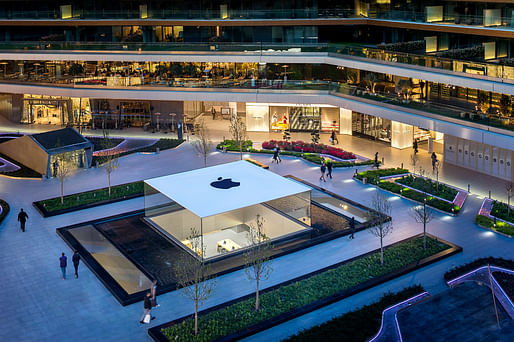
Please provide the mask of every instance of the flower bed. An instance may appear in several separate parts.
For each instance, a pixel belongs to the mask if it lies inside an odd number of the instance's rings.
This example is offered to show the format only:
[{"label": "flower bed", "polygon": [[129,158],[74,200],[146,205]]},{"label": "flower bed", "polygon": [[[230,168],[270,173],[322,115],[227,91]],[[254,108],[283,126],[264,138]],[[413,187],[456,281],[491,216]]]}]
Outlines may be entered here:
[{"label": "flower bed", "polygon": [[312,153],[318,153],[330,155],[339,158],[343,160],[355,160],[357,157],[353,153],[345,151],[339,148],[323,144],[307,143],[300,141],[282,141],[270,140],[262,143],[262,148],[270,150],[274,149],[277,145],[281,150],[297,152]]},{"label": "flower bed", "polygon": [[433,195],[447,200],[453,202],[457,195],[458,191],[452,188],[440,183],[437,186],[437,183],[425,178],[420,177],[416,177],[412,175],[408,175],[396,180],[396,182]]},{"label": "flower bed", "polygon": [[[393,274],[397,276],[403,271],[407,272],[406,267],[417,267],[429,258],[440,255],[453,246],[428,236],[427,243],[427,248],[423,250],[423,236],[417,236],[416,238],[405,240],[388,247],[384,251],[384,265],[380,265],[380,252],[377,250],[344,262],[329,268],[319,273],[315,272],[272,289],[263,291],[260,297],[262,308],[258,311],[254,311],[254,297],[250,296],[213,310],[208,310],[199,316],[199,335],[192,335],[194,320],[189,316],[159,330],[169,341],[210,341],[243,331],[252,330],[251,326],[268,322],[273,323],[282,315],[297,311],[306,306],[313,306],[317,302],[337,297],[342,291],[349,291],[375,279]],[[454,251],[461,250],[454,246]]]},{"label": "flower bed", "polygon": [[382,313],[385,309],[415,296],[425,291],[419,284],[405,289],[397,293],[387,293],[377,302],[362,307],[358,309],[344,314],[320,325],[307,329],[282,341],[292,342],[331,341],[335,340],[340,341],[365,342],[374,336],[380,328],[382,320]]},{"label": "flower bed", "polygon": [[514,226],[502,221],[498,220],[496,222],[496,228],[494,225],[494,219],[491,218],[483,215],[477,215],[475,218],[475,223],[481,226],[510,236],[514,237]]},{"label": "flower bed", "polygon": [[141,196],[144,194],[144,185],[142,181],[138,181],[132,183],[124,184],[111,187],[111,196],[108,195],[108,188],[103,188],[71,195],[64,196],[64,202],[62,205],[60,197],[35,202],[36,207],[44,208],[46,212],[50,214],[56,212],[66,210],[66,212],[81,209],[86,206],[107,201],[114,201],[128,197]]},{"label": "flower bed", "polygon": [[0,215],[0,224],[1,224],[5,217],[6,217],[10,210],[10,208],[7,202],[1,199],[0,200],[0,210],[1,208]]}]

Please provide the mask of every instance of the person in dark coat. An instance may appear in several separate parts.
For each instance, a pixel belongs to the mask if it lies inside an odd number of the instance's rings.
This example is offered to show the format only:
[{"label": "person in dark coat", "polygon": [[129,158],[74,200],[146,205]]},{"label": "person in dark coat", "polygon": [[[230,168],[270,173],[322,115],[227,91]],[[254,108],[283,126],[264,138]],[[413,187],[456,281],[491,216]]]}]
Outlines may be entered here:
[{"label": "person in dark coat", "polygon": [[28,214],[21,208],[19,213],[18,216],[18,220],[20,223],[20,227],[23,233],[24,231],[25,233],[25,227],[26,221],[28,218]]},{"label": "person in dark coat", "polygon": [[331,177],[329,178],[332,179],[332,173],[333,167],[333,163],[331,159],[329,159],[326,165],[327,169],[327,177]]},{"label": "person in dark coat", "polygon": [[433,169],[433,171],[435,171],[435,167],[437,162],[437,157],[434,151],[431,156],[432,165]]},{"label": "person in dark coat", "polygon": [[378,154],[378,152],[375,153],[374,162],[375,166],[378,170],[379,167]]},{"label": "person in dark coat", "polygon": [[322,180],[326,182],[325,175],[326,170],[326,166],[324,160],[323,160],[321,164],[320,170],[321,172],[320,180]]},{"label": "person in dark coat", "polygon": [[336,134],[334,130],[331,133],[331,135],[330,139],[333,146],[337,141],[337,144],[339,144],[339,142],[336,135]]},{"label": "person in dark coat", "polygon": [[60,261],[60,266],[62,274],[62,279],[65,280],[66,278],[66,274],[67,260],[67,256],[66,258],[64,251],[59,259]]},{"label": "person in dark coat", "polygon": [[355,227],[355,219],[356,218],[352,217],[349,224],[351,233],[350,238],[350,239],[354,239]]},{"label": "person in dark coat", "polygon": [[78,270],[80,259],[80,255],[79,255],[77,250],[75,250],[73,255],[72,257],[72,261],[74,266],[75,272],[75,277],[78,278]]},{"label": "person in dark coat", "polygon": [[151,320],[155,319],[155,317],[152,317],[151,314],[151,310],[152,306],[151,301],[151,293],[149,292],[147,292],[145,297],[144,300],[144,312],[140,320],[140,324],[144,324],[144,319],[147,314],[151,316]]},{"label": "person in dark coat", "polygon": [[416,138],[413,143],[414,154],[417,154],[418,152],[418,142]]}]

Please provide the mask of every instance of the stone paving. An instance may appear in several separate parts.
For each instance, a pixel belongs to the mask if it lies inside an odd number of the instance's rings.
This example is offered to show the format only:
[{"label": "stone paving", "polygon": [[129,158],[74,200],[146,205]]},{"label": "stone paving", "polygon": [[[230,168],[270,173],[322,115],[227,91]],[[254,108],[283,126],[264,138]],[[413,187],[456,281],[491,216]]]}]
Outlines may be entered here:
[{"label": "stone paving", "polygon": [[[91,272],[81,264],[79,279],[61,280],[57,257],[64,251],[70,258],[72,253],[55,232],[55,228],[142,208],[143,198],[135,199],[44,219],[31,206],[32,201],[59,195],[58,180],[23,180],[0,177],[0,196],[11,204],[11,212],[0,226],[0,268],[2,272],[0,303],[0,341],[150,341],[146,328],[192,313],[194,306],[177,291],[160,296],[159,302],[162,306],[153,311],[157,319],[150,325],[141,326],[138,321],[142,311],[142,303],[122,307]],[[408,285],[420,283],[431,293],[438,293],[446,288],[442,275],[449,268],[482,256],[514,257],[513,240],[479,228],[472,222],[483,200],[471,195],[458,218],[438,213],[428,227],[429,232],[463,247],[464,252],[361,293],[256,335],[247,340],[276,340],[377,299],[386,291],[396,291]],[[379,241],[366,231],[355,234],[355,240],[341,238],[281,257],[273,261],[274,272],[261,286],[267,287],[380,247]],[[203,160],[195,152],[191,145],[186,143],[173,150],[164,151],[157,155],[132,155],[121,158],[119,168],[112,176],[113,185],[189,170],[203,166]],[[209,307],[253,292],[253,285],[242,270],[219,277],[216,289],[203,307]],[[334,179],[322,184],[326,189],[367,205],[375,188],[351,180],[355,169],[334,169]],[[392,195],[394,232],[384,240],[389,244],[421,232],[423,228],[408,214],[413,202]],[[104,169],[93,169],[77,171],[64,184],[66,194],[107,186],[107,177]],[[270,169],[282,175],[292,174],[318,185],[319,166],[284,155],[280,164],[270,164]],[[238,160],[239,154],[212,152],[207,159],[209,165]],[[20,232],[15,216],[22,206],[29,214],[26,233]],[[271,155],[251,155],[255,159],[269,164]],[[348,148],[363,155],[359,150]]]}]

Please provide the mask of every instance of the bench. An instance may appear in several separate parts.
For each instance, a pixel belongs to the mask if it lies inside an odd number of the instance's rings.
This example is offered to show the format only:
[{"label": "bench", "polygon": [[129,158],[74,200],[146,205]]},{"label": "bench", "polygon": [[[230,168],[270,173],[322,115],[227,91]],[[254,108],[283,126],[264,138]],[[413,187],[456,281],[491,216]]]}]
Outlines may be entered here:
[{"label": "bench", "polygon": [[245,160],[251,163],[261,167],[265,169],[269,169],[269,166],[260,162],[257,161],[251,158],[246,158]]}]

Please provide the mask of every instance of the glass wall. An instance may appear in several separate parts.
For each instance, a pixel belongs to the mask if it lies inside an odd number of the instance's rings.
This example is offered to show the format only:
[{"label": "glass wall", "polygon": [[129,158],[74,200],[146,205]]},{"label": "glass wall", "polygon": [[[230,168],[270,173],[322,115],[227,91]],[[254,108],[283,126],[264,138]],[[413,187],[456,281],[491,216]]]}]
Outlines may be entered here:
[{"label": "glass wall", "polygon": [[[310,221],[309,192],[270,202],[270,205],[259,204],[222,213],[202,218],[174,202],[149,185],[145,183],[145,220],[155,228],[168,236],[182,247],[203,258],[212,258],[247,247],[252,245],[251,237],[256,235],[252,232],[256,227],[256,220],[258,214],[264,221],[263,231],[266,237],[272,240],[288,237],[293,237],[298,233],[308,233]],[[302,222],[303,224],[284,215],[277,208],[272,208],[271,203]]]},{"label": "glass wall", "polygon": [[375,140],[379,140],[391,143],[391,120],[386,119],[370,115],[354,112],[353,111],[352,118],[352,134],[357,135],[368,137]]}]

